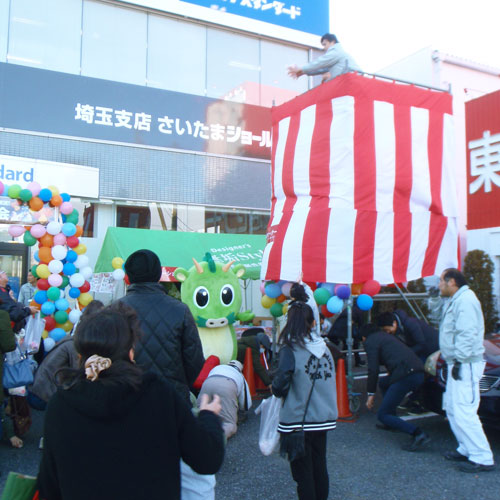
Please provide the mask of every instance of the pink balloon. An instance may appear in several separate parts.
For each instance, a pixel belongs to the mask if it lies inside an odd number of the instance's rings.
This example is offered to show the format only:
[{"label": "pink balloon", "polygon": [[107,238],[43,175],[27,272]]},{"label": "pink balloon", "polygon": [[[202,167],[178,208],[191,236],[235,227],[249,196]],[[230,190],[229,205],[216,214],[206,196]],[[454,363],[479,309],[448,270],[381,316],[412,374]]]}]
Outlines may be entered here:
[{"label": "pink balloon", "polygon": [[36,238],[40,238],[45,235],[46,231],[45,227],[39,224],[37,224],[33,226],[30,231],[31,235]]},{"label": "pink balloon", "polygon": [[283,284],[281,288],[282,294],[289,298],[290,295],[290,291],[293,284],[294,283],[289,282],[284,284]]},{"label": "pink balloon", "polygon": [[3,182],[0,181],[0,194],[3,193],[5,187],[3,183]]},{"label": "pink balloon", "polygon": [[57,234],[56,234],[53,239],[54,246],[55,245],[65,245],[66,243],[66,237],[62,232]]},{"label": "pink balloon", "polygon": [[73,205],[69,202],[63,202],[60,206],[60,211],[62,214],[69,215],[73,210]]},{"label": "pink balloon", "polygon": [[58,274],[51,274],[48,279],[48,281],[51,286],[58,287],[62,284],[63,280],[62,276]]},{"label": "pink balloon", "polygon": [[14,226],[10,226],[8,230],[9,234],[14,237],[18,237],[25,233],[25,229],[23,226],[19,226],[15,225]]},{"label": "pink balloon", "polygon": [[31,191],[33,196],[38,196],[41,190],[41,188],[40,184],[34,181],[28,184],[26,188],[30,190]]},{"label": "pink balloon", "polygon": [[265,295],[265,288],[266,282],[264,281],[262,281],[260,285],[260,290],[263,295]]}]

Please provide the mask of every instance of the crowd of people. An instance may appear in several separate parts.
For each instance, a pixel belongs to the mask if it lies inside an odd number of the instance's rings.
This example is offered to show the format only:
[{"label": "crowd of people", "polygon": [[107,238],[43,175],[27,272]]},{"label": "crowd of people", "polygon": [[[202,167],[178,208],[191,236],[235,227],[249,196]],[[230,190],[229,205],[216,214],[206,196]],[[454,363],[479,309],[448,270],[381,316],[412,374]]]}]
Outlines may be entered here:
[{"label": "crowd of people", "polygon": [[[147,249],[132,253],[124,264],[130,283],[125,297],[106,307],[96,299],[88,305],[73,332],[57,343],[40,364],[33,385],[28,387],[27,400],[32,407],[44,411],[43,453],[37,481],[41,500],[71,499],[162,498],[167,490],[170,498],[187,500],[215,498],[215,475],[223,463],[226,441],[237,432],[238,412],[246,411],[253,405],[249,387],[242,373],[245,354],[250,348],[254,370],[272,394],[282,400],[278,427],[281,455],[288,459],[299,499],[327,500],[329,488],[326,433],[336,428],[337,406],[335,363],[340,349],[332,350],[331,341],[344,341],[342,314],[336,320],[337,328],[320,329],[322,319],[310,288],[300,281],[292,285],[286,323],[279,336],[272,371],[261,363],[261,354],[271,356],[271,341],[257,321],[239,338],[237,359],[210,369],[195,399],[192,386],[206,363],[195,323],[187,306],[167,294],[159,282],[162,269],[157,255]],[[409,452],[423,449],[432,438],[420,428],[398,416],[397,409],[406,397],[415,404],[425,376],[424,359],[440,348],[449,370],[443,405],[459,447],[444,454],[444,459],[459,462],[460,470],[477,473],[494,469],[494,459],[477,414],[479,399],[479,380],[484,369],[483,352],[484,323],[480,304],[458,269],[444,270],[439,284],[442,296],[449,298],[439,331],[399,310],[380,314],[374,323],[365,323],[354,315],[359,340],[363,342],[368,370],[366,407],[374,410],[376,390],[382,391],[382,401],[377,410],[378,427],[407,433],[411,439],[403,448]],[[15,333],[32,309],[12,299],[5,281],[0,281],[0,347],[2,354],[15,348]],[[16,437],[10,430],[1,404],[4,435],[16,446]],[[381,365],[388,371],[385,377],[379,376]]]}]

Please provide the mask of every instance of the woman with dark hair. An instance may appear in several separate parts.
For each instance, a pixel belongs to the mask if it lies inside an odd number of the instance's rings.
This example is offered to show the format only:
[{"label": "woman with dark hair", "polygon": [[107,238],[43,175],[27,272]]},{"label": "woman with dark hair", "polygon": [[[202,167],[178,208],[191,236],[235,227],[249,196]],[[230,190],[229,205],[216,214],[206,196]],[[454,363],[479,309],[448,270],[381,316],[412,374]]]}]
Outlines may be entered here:
[{"label": "woman with dark hair", "polygon": [[302,301],[294,300],[289,308],[287,321],[279,340],[280,349],[278,369],[272,384],[272,391],[275,396],[284,398],[283,406],[280,411],[278,431],[280,435],[280,451],[283,456],[288,455],[292,476],[297,484],[298,498],[302,500],[324,500],[328,499],[329,481],[326,463],[326,431],[336,428],[337,408],[334,361],[324,341],[319,342],[310,335],[315,323],[312,309]]},{"label": "woman with dark hair", "polygon": [[144,374],[134,362],[134,348],[138,333],[138,323],[136,313],[124,304],[118,303],[82,319],[75,334],[74,345],[80,357],[80,366],[78,370],[66,369],[59,371],[61,387],[48,403],[44,432],[45,444],[38,479],[40,498],[46,500],[106,500],[114,498],[122,500],[180,499],[180,479],[179,464],[181,458],[199,474],[215,474],[221,466],[224,454],[224,439],[221,424],[217,415],[220,411],[220,402],[217,395],[210,404],[207,397],[201,401],[199,417],[195,418],[186,404],[174,388],[151,373]]}]

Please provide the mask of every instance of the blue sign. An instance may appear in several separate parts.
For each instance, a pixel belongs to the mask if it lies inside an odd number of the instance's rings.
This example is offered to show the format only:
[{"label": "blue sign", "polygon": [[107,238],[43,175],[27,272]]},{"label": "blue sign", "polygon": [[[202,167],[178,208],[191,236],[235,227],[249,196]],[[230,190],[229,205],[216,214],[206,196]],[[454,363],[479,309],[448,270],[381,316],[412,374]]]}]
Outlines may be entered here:
[{"label": "blue sign", "polygon": [[321,36],[329,31],[329,0],[323,0],[253,0],[182,0],[185,2],[222,11],[292,29]]}]

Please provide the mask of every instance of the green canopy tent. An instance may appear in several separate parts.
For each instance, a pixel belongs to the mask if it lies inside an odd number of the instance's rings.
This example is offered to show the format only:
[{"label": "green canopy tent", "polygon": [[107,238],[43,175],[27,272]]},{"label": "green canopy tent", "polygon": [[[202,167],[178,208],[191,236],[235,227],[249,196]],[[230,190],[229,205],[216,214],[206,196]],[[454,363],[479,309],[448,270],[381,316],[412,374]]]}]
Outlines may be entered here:
[{"label": "green canopy tent", "polygon": [[242,279],[259,279],[262,258],[266,240],[265,235],[259,235],[208,233],[165,231],[109,227],[107,231],[94,271],[96,273],[109,272],[113,271],[111,262],[114,257],[120,257],[126,260],[128,256],[136,250],[147,249],[155,252],[159,257],[162,266],[169,268],[183,267],[189,269],[193,264],[192,257],[199,261],[202,260],[206,252],[210,252],[216,262],[226,263],[232,260],[245,266],[246,272]]}]

